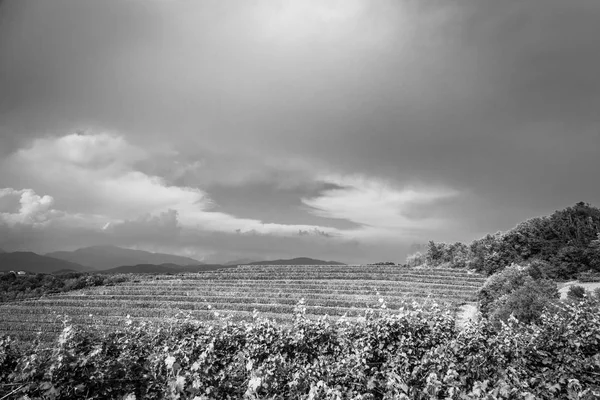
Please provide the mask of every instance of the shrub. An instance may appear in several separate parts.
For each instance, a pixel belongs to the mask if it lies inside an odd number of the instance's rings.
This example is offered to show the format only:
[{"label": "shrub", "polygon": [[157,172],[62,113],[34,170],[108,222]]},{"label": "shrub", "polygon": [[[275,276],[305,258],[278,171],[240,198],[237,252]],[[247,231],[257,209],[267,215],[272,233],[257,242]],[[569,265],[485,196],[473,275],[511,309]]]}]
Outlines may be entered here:
[{"label": "shrub", "polygon": [[511,314],[521,322],[530,323],[537,320],[546,306],[558,298],[558,291],[554,282],[546,279],[533,279],[539,277],[544,276],[538,265],[524,267],[514,264],[489,277],[479,293],[480,309],[483,315],[489,318],[497,327],[500,321],[506,321]]},{"label": "shrub", "polygon": [[506,322],[512,314],[520,322],[527,323],[536,322],[539,318],[546,307],[554,301],[558,296],[556,285],[552,280],[537,280],[529,279],[521,286],[515,290],[499,299],[493,305],[493,310],[490,314],[490,320],[497,325],[501,321]]},{"label": "shrub", "polygon": [[406,262],[409,267],[416,267],[421,265],[425,263],[426,262],[426,258],[425,257],[422,253],[418,252],[415,253],[407,257]]},{"label": "shrub", "polygon": [[516,264],[512,264],[500,272],[493,275],[488,278],[479,293],[480,307],[483,315],[488,315],[493,309],[493,303],[502,297],[509,294],[524,284],[530,277],[525,267]]},{"label": "shrub", "polygon": [[575,285],[571,285],[573,286],[570,286],[567,293],[567,297],[573,299],[580,299],[584,298],[586,293],[585,289],[581,286]]},{"label": "shrub", "polygon": [[101,274],[89,274],[78,272],[72,272],[58,275],[46,274],[27,275],[13,279],[0,279],[0,302],[16,299],[21,299],[39,297],[43,295],[70,291],[90,287],[105,285],[112,285],[130,279],[121,275],[114,276]]}]

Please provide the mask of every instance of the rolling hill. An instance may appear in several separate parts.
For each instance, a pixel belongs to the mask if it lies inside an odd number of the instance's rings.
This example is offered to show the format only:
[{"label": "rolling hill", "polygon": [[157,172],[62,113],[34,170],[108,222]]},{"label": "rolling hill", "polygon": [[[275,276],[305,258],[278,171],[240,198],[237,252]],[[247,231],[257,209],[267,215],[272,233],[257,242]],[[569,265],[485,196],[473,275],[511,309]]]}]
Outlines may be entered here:
[{"label": "rolling hill", "polygon": [[72,251],[63,251],[48,253],[47,256],[56,258],[72,262],[100,270],[106,270],[118,267],[145,264],[159,265],[164,264],[191,265],[199,265],[203,263],[191,258],[168,254],[147,252],[147,251],[127,249],[114,246],[92,246]]},{"label": "rolling hill", "polygon": [[248,265],[254,262],[255,262],[255,260],[246,258],[241,258],[243,259],[238,259],[230,261],[223,263],[223,265],[231,266],[240,265]]},{"label": "rolling hill", "polygon": [[298,257],[300,258],[287,259],[283,259],[268,261],[261,261],[249,263],[246,265],[346,265],[346,264],[334,261],[325,261],[304,257]]},{"label": "rolling hill", "polygon": [[88,267],[76,263],[41,255],[31,252],[5,252],[0,254],[0,271],[24,271],[34,273],[51,273],[62,270],[69,270],[81,272],[91,272],[96,271],[92,268]]},{"label": "rolling hill", "polygon": [[129,266],[121,266],[101,271],[103,273],[177,273],[184,273],[206,271],[213,271],[224,268],[232,268],[224,265],[188,265],[184,266],[170,263],[158,264],[160,265],[152,264],[141,264]]}]

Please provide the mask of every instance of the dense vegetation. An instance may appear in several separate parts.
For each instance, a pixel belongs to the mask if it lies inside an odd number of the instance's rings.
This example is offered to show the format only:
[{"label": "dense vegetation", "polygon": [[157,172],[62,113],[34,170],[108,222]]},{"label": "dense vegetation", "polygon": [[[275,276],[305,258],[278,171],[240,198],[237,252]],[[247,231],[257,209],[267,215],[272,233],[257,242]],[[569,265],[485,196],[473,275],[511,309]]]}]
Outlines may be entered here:
[{"label": "dense vegetation", "polygon": [[488,275],[495,273],[514,263],[522,264],[535,261],[546,276],[553,279],[571,279],[589,271],[600,273],[600,209],[584,203],[577,203],[576,205],[554,213],[549,216],[533,218],[521,223],[509,231],[488,235],[469,244],[457,243],[452,244],[429,242],[426,254],[414,254],[407,261],[410,265],[426,264],[430,266],[448,266],[458,268],[469,268]]},{"label": "dense vegetation", "polygon": [[58,340],[50,348],[40,344],[25,349],[7,337],[0,338],[0,397],[13,391],[13,396],[25,399],[243,399],[483,399],[598,399],[600,388],[597,384],[600,373],[600,323],[597,300],[585,297],[581,302],[561,303],[556,309],[543,311],[536,325],[520,323],[513,319],[497,328],[484,320],[460,332],[456,330],[452,314],[432,307],[398,314],[368,313],[364,318],[350,322],[343,318],[333,323],[324,319],[316,321],[305,319],[303,305],[298,305],[293,326],[284,326],[258,318],[254,321],[209,326],[190,320],[171,326],[154,326],[149,323],[136,324],[130,321],[118,332],[97,332],[66,326]]},{"label": "dense vegetation", "polygon": [[[2,305],[0,315],[7,323],[3,330],[24,333],[30,323],[48,333],[57,328],[61,335],[50,345],[41,333],[31,346],[0,335],[0,384],[0,398],[9,395],[26,399],[213,399],[508,399],[600,399],[600,290],[590,293],[580,286],[571,286],[566,300],[559,300],[555,279],[579,278],[583,281],[597,281],[600,274],[600,210],[580,202],[573,207],[524,222],[508,232],[489,235],[470,244],[429,243],[426,253],[410,258],[407,263],[431,268],[407,268],[384,264],[365,266],[253,266],[175,276],[146,276],[109,288],[96,288],[50,298]],[[478,299],[481,319],[459,331],[454,312],[458,305]],[[56,315],[65,313],[72,317],[61,324]],[[164,319],[184,309],[188,316]],[[485,278],[466,269],[486,273]]]},{"label": "dense vegetation", "polygon": [[112,276],[104,275],[73,272],[58,275],[48,274],[38,274],[18,275],[14,273],[7,273],[0,275],[0,302],[6,302],[6,301],[41,297],[48,294],[59,293],[96,286],[111,285],[121,282],[125,282],[127,278],[123,276]]}]

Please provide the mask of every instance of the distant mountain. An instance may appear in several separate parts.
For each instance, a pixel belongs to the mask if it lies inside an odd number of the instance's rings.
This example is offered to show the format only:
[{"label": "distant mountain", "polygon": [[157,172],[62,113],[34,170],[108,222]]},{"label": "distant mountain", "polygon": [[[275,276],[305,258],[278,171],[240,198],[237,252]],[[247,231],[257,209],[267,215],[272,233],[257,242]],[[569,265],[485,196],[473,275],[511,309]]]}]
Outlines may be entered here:
[{"label": "distant mountain", "polygon": [[6,251],[0,248],[0,254],[5,253],[6,253]]},{"label": "distant mountain", "polygon": [[80,265],[79,264],[51,257],[39,255],[32,252],[5,252],[0,254],[0,271],[24,271],[34,273],[51,273],[62,270],[71,270],[81,272],[93,272],[92,268]]},{"label": "distant mountain", "polygon": [[114,246],[93,246],[76,250],[71,252],[63,251],[48,253],[47,256],[73,262],[100,270],[105,270],[123,266],[128,266],[142,264],[148,264],[157,265],[166,264],[189,265],[196,265],[203,264],[199,261],[191,258],[161,253],[155,253],[139,250],[126,249]]},{"label": "distant mountain", "polygon": [[269,261],[265,261],[253,262],[246,265],[346,265],[346,264],[334,261],[326,261],[308,258],[304,257],[289,259],[284,259]]},{"label": "distant mountain", "polygon": [[225,263],[222,264],[224,265],[231,266],[244,265],[248,265],[254,262],[255,262],[255,260],[242,258],[243,259],[232,260],[234,261],[229,261]]},{"label": "distant mountain", "polygon": [[166,263],[161,265],[149,264],[141,264],[130,266],[122,266],[102,271],[102,273],[185,273],[189,272],[212,271],[225,268],[232,268],[232,266],[216,265],[193,265],[183,266],[175,264]]}]

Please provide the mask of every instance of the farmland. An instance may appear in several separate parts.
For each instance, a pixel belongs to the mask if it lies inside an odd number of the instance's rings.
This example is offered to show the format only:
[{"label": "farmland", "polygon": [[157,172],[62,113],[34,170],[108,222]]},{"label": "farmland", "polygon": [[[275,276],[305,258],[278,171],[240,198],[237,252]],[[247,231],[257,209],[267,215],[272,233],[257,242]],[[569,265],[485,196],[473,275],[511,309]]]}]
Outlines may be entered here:
[{"label": "farmland", "polygon": [[473,301],[484,280],[482,276],[455,269],[416,269],[392,266],[296,266],[241,266],[237,268],[191,274],[169,275],[137,275],[128,281],[114,286],[93,287],[41,298],[7,303],[0,305],[0,332],[26,339],[39,335],[51,339],[63,328],[63,322],[67,319],[72,323],[102,330],[112,330],[130,321],[176,321],[187,317],[212,323],[227,321],[251,320],[258,316],[285,323],[291,321],[300,302],[309,318],[361,317],[369,309],[392,313],[424,303],[435,303],[453,310],[465,302]]}]

